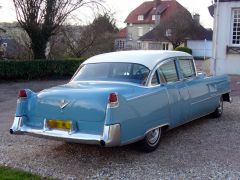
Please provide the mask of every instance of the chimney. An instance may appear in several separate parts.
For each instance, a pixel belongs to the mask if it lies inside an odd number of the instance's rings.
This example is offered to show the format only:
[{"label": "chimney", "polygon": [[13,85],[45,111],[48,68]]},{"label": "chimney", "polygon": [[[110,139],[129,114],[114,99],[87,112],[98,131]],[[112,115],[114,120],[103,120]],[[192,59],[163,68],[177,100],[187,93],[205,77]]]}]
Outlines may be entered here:
[{"label": "chimney", "polygon": [[199,26],[200,24],[200,15],[196,13],[196,14],[193,15],[193,19]]},{"label": "chimney", "polygon": [[154,8],[156,8],[160,5],[161,1],[162,0],[154,0]]}]

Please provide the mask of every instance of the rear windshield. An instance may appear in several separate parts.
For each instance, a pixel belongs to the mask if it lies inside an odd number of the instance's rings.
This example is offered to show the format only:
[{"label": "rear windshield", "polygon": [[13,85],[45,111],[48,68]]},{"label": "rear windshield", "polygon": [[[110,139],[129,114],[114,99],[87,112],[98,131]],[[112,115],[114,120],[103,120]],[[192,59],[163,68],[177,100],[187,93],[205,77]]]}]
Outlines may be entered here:
[{"label": "rear windshield", "polygon": [[94,64],[87,64],[80,67],[76,73],[76,75],[74,76],[72,81],[117,81],[130,82],[140,84],[145,84],[150,71],[147,67],[144,66],[139,64],[129,63],[98,63]]}]

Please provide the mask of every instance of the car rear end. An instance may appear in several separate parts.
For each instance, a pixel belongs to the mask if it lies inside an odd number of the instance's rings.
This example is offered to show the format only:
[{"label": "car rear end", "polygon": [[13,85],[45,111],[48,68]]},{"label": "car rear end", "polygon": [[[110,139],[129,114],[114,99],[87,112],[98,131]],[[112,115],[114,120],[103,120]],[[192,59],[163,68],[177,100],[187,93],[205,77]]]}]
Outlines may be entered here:
[{"label": "car rear end", "polygon": [[110,124],[108,125],[104,122],[109,122],[111,108],[116,108],[118,105],[118,95],[113,92],[105,90],[84,89],[64,88],[62,89],[54,89],[37,93],[35,93],[28,89],[19,91],[15,118],[12,126],[10,130],[10,134],[27,134],[39,137],[61,140],[89,144],[99,144],[105,146],[117,146],[121,144],[120,135],[120,124]]}]

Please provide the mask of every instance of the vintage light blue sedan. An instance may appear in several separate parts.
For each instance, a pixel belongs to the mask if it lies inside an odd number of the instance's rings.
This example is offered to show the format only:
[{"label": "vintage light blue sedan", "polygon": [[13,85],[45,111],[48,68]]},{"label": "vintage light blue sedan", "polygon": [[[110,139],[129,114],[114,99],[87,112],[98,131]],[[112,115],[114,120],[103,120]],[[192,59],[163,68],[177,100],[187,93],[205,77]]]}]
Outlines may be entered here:
[{"label": "vintage light blue sedan", "polygon": [[10,130],[10,134],[27,134],[40,137],[80,143],[94,144],[98,144],[105,147],[120,146],[136,142],[143,151],[150,152],[154,150],[158,147],[160,138],[163,130],[168,130],[188,122],[206,115],[211,114],[216,117],[220,117],[223,111],[223,101],[231,102],[230,91],[230,80],[228,76],[213,76],[209,77],[201,73],[197,73],[194,62],[193,57],[187,53],[171,51],[124,51],[104,54],[92,57],[84,62],[79,68],[69,83],[41,91],[36,93],[28,89],[19,90],[15,119]]}]

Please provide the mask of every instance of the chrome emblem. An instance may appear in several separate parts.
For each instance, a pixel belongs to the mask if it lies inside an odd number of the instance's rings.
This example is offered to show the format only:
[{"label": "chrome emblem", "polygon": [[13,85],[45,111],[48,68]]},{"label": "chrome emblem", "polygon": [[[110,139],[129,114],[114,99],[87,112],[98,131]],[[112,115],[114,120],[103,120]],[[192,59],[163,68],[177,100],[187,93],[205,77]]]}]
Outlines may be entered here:
[{"label": "chrome emblem", "polygon": [[62,111],[68,104],[70,103],[65,101],[66,100],[61,100],[59,105]]}]

